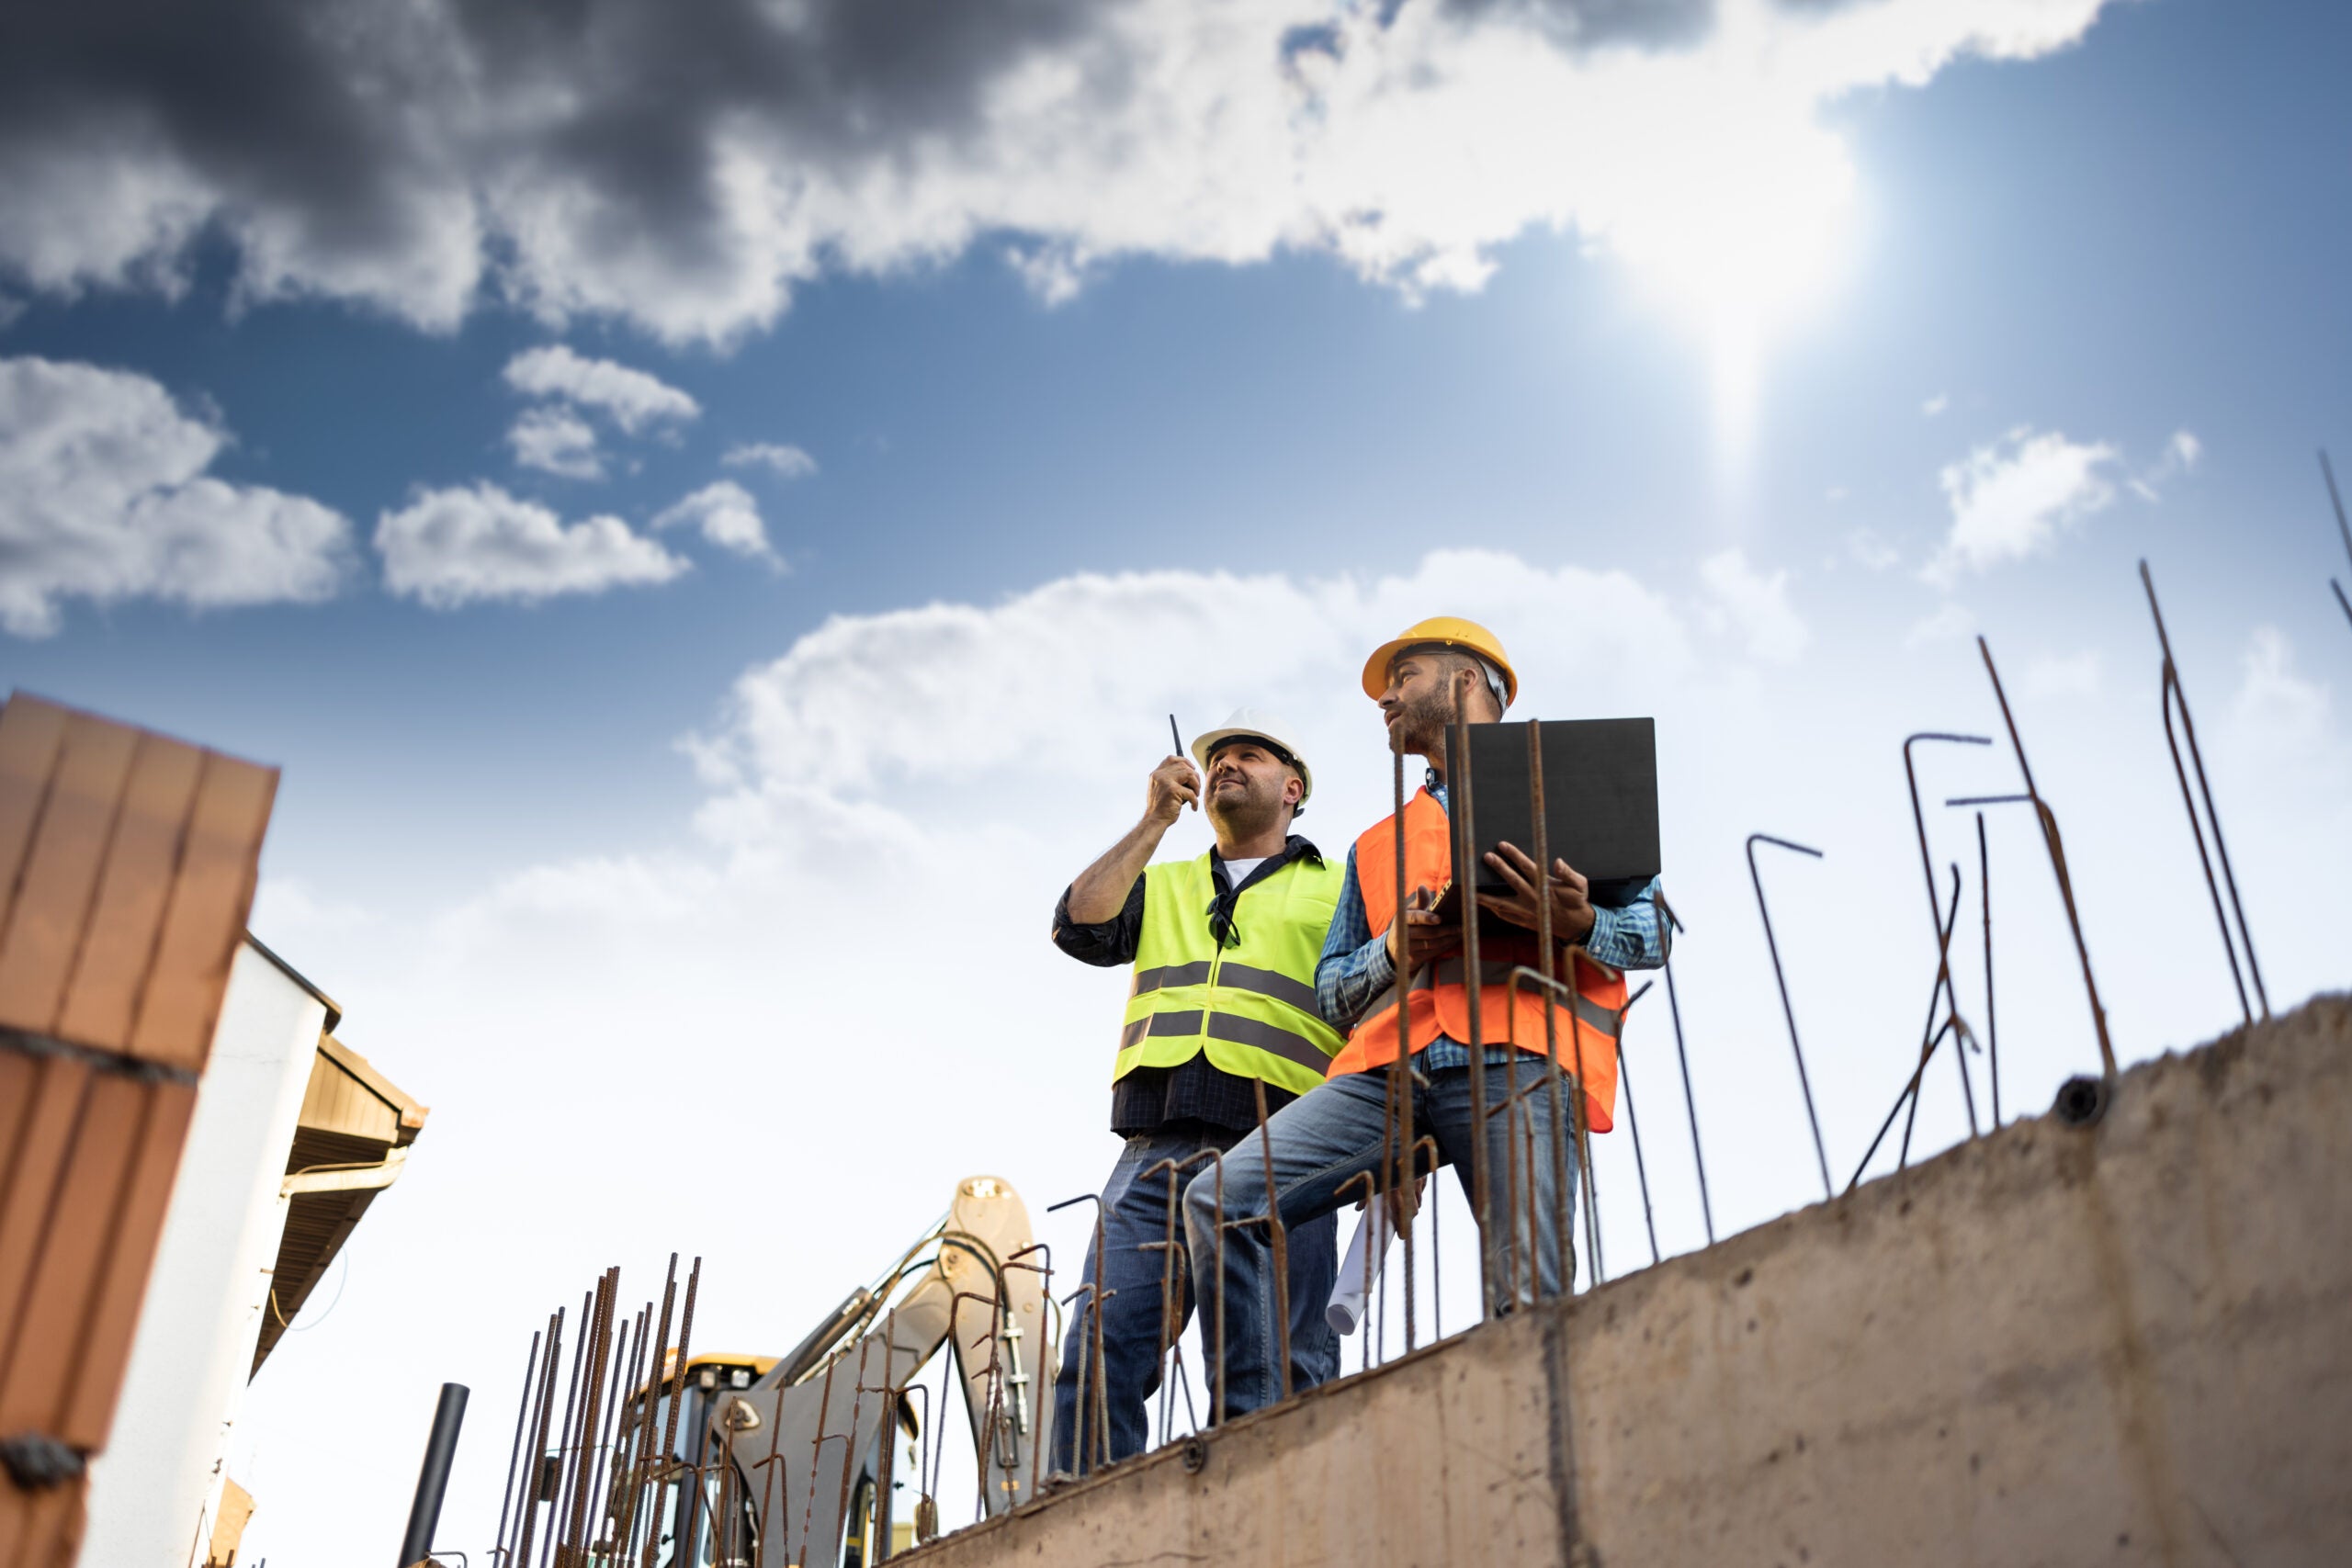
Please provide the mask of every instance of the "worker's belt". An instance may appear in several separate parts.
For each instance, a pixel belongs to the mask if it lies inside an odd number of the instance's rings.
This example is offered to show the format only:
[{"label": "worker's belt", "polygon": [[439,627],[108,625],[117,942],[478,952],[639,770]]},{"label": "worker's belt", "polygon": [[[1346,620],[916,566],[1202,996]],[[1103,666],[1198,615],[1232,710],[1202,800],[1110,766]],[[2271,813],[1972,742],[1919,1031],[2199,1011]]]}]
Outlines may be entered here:
[{"label": "worker's belt", "polygon": [[[1303,1035],[1263,1021],[1220,1012],[1206,1014],[1206,1032],[1209,1037],[1251,1046],[1322,1073],[1329,1065],[1330,1055]],[[1204,1013],[1200,1010],[1159,1012],[1128,1023],[1121,1034],[1121,1050],[1132,1047],[1147,1036],[1189,1036],[1202,1032]]]},{"label": "worker's belt", "polygon": [[[1269,996],[1314,1017],[1320,1012],[1314,987],[1278,972],[1228,961],[1216,972],[1217,986]],[[1213,965],[1207,961],[1137,970],[1130,995],[1140,995],[1165,987],[1207,984]]]},{"label": "worker's belt", "polygon": [[[1579,1023],[1612,1040],[1619,1035],[1619,1015],[1576,992],[1571,992],[1567,1005]],[[1438,986],[1465,986],[1466,968],[1464,959],[1450,958],[1421,969],[1408,988],[1413,991],[1430,990]],[[1482,987],[1506,988],[1515,965],[1509,963],[1482,962],[1478,967]],[[1545,989],[1541,985],[1521,979],[1521,995],[1541,995]]]}]

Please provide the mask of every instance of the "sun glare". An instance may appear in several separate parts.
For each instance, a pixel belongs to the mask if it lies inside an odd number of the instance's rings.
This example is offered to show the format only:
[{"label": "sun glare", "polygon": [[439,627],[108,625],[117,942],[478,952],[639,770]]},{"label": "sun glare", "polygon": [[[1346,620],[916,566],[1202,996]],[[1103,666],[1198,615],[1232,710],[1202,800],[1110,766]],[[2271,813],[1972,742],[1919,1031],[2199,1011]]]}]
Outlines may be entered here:
[{"label": "sun glare", "polygon": [[1718,453],[1736,464],[1752,436],[1763,359],[1774,338],[1827,291],[1843,249],[1855,178],[1844,146],[1804,110],[1768,99],[1752,86],[1747,93],[1727,90],[1674,118],[1651,165],[1657,179],[1623,203],[1610,229],[1610,242],[1645,288],[1702,339],[1709,360]]}]

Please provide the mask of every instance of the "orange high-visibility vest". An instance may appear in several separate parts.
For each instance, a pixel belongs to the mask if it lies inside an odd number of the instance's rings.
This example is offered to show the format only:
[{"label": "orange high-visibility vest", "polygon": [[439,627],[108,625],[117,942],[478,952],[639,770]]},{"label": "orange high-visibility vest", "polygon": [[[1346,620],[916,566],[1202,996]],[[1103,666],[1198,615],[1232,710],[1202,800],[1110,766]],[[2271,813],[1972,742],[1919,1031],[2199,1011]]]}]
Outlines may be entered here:
[{"label": "orange high-visibility vest", "polygon": [[[1621,972],[1579,954],[1556,960],[1554,974],[1566,982],[1573,967],[1574,1002],[1550,1005],[1559,1060],[1587,1090],[1588,1125],[1596,1134],[1611,1130],[1617,1075],[1617,1041],[1628,993]],[[1514,964],[1538,967],[1534,934],[1523,939],[1481,942],[1481,1044],[1510,1043],[1540,1055],[1547,1049],[1544,989],[1522,979],[1515,1009],[1506,987]],[[1472,1044],[1464,961],[1458,954],[1416,974],[1406,994],[1408,1042],[1416,1054],[1442,1035],[1463,1044]],[[1409,888],[1442,889],[1452,877],[1451,832],[1446,808],[1424,787],[1405,807],[1405,882]],[[1376,936],[1388,930],[1396,909],[1393,816],[1363,833],[1355,844],[1355,868],[1369,928]],[[1328,1071],[1330,1077],[1387,1066],[1396,1058],[1398,1031],[1394,999],[1361,1019]]]}]

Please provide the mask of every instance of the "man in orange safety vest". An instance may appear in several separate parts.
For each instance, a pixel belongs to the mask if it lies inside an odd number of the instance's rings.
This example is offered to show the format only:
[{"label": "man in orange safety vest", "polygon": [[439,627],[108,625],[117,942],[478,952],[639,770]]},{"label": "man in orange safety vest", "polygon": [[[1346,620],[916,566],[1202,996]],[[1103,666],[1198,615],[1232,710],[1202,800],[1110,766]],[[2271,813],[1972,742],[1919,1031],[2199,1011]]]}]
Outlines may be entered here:
[{"label": "man in orange safety vest", "polygon": [[[1470,1191],[1473,1159],[1472,1070],[1475,1051],[1489,1111],[1519,1092],[1515,1113],[1487,1118],[1491,1244],[1498,1304],[1503,1309],[1566,1290],[1573,1272],[1573,1247],[1556,1217],[1575,1210],[1576,1158],[1569,1089],[1548,1091],[1547,1038],[1580,1100],[1589,1131],[1606,1133],[1614,1122],[1617,1038],[1627,995],[1622,971],[1662,965],[1670,938],[1652,879],[1600,904],[1576,868],[1555,859],[1549,882],[1555,974],[1569,988],[1551,998],[1522,982],[1515,1006],[1505,986],[1513,964],[1536,965],[1543,880],[1524,847],[1504,843],[1485,858],[1510,892],[1478,896],[1482,908],[1523,936],[1486,936],[1498,921],[1481,921],[1481,1019],[1473,1042],[1460,926],[1443,924],[1432,907],[1453,878],[1444,736],[1452,721],[1496,722],[1517,695],[1517,673],[1494,634],[1474,622],[1442,616],[1419,623],[1371,655],[1363,688],[1379,705],[1394,750],[1427,760],[1427,782],[1404,808],[1404,897],[1396,878],[1396,818],[1385,818],[1354,841],[1316,978],[1323,1020],[1349,1035],[1325,1082],[1233,1147],[1223,1161],[1224,1279],[1216,1278],[1217,1194],[1204,1177],[1186,1190],[1186,1219],[1199,1300],[1223,1289],[1227,1317],[1225,1378],[1228,1416],[1273,1402],[1279,1393],[1267,1247],[1246,1224],[1276,1208],[1286,1228],[1333,1213],[1381,1162],[1389,1130],[1388,1072],[1399,1051],[1398,1006],[1405,1008],[1404,1045],[1412,1056],[1412,1122]],[[1501,1218],[1506,1169],[1512,1173],[1514,1221]],[[1521,1257],[1521,1226],[1532,1233],[1532,1258]],[[1269,1154],[1278,1204],[1268,1202]],[[1523,1144],[1512,1161],[1510,1128]]]}]

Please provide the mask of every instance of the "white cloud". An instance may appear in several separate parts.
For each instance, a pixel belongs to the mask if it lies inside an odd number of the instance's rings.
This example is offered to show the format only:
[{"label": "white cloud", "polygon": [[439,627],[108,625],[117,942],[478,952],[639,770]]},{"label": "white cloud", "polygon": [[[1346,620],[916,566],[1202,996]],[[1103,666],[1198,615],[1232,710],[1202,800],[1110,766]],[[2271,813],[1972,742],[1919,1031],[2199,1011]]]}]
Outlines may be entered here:
[{"label": "white cloud", "polygon": [[2027,662],[2019,686],[2025,696],[2037,699],[2086,698],[2098,695],[2103,688],[2103,657],[2098,649],[2086,649],[2070,655],[2037,657]]},{"label": "white cloud", "polygon": [[1742,551],[1735,548],[1720,552],[1700,563],[1700,576],[1709,597],[1708,618],[1716,630],[1737,634],[1752,657],[1768,663],[1792,663],[1810,640],[1810,632],[1786,599],[1788,573],[1782,570],[1767,574],[1749,568]]},{"label": "white cloud", "polygon": [[1921,411],[1923,417],[1933,418],[1942,413],[1949,406],[1949,398],[1947,394],[1939,392],[1929,397],[1923,401]]},{"label": "white cloud", "polygon": [[979,779],[1017,764],[1026,773],[1123,777],[1139,746],[1165,748],[1165,712],[1214,716],[1245,702],[1292,714],[1304,725],[1307,749],[1333,753],[1375,743],[1363,709],[1329,698],[1351,689],[1364,650],[1442,605],[1495,626],[1521,672],[1523,702],[1566,705],[1611,684],[1648,692],[1682,680],[1693,664],[1681,611],[1623,573],[1531,568],[1514,558],[1482,552],[1442,552],[1427,557],[1412,578],[1297,580],[1177,571],[1064,578],[992,606],[942,603],[873,615],[834,617],[737,682],[723,728],[694,745],[701,770],[718,791],[704,823],[721,840],[742,844],[781,821],[815,837],[887,838],[905,827],[888,801],[903,789]]},{"label": "white cloud", "polygon": [[1996,443],[1974,448],[1966,458],[1941,468],[1939,480],[1951,506],[1953,523],[1946,543],[1923,573],[1931,581],[1949,583],[1964,571],[1984,570],[2045,552],[2053,547],[2061,532],[2112,502],[2116,491],[2106,472],[2117,463],[2117,449],[2104,443],[2076,444],[2059,432],[2038,433],[2020,425]]},{"label": "white cloud", "polygon": [[1042,0],[959,6],[954,24],[869,38],[839,0],[614,12],[592,28],[513,7],[368,7],[331,28],[299,14],[256,16],[233,69],[198,59],[166,73],[102,73],[96,42],[137,23],[96,0],[21,66],[51,107],[0,140],[12,199],[0,209],[0,266],[51,292],[103,285],[182,286],[201,235],[226,237],[248,299],[315,294],[366,300],[426,325],[452,327],[485,287],[555,322],[582,315],[624,317],[668,341],[724,340],[775,321],[797,285],[832,269],[877,274],[949,259],[983,236],[1010,236],[1015,265],[1049,299],[1127,255],[1239,263],[1309,249],[1408,292],[1478,287],[1504,243],[1531,229],[1575,231],[1708,309],[1754,306],[1815,273],[1856,181],[1844,136],[1819,111],[1862,88],[1921,85],[1959,58],[2032,59],[2079,40],[2106,0],[1852,0],[1837,6],[1770,3],[1333,6],[1327,0]]},{"label": "white cloud", "polygon": [[163,386],[145,376],[76,363],[18,356],[0,360],[0,626],[19,637],[51,636],[62,624],[61,600],[78,597],[101,604],[129,598],[153,598],[207,607],[324,600],[336,591],[349,556],[350,524],[337,513],[310,499],[210,477],[208,470],[230,438],[218,425],[186,413]]},{"label": "white cloud", "polygon": [[1058,243],[1027,246],[1013,245],[1005,249],[1006,259],[1035,297],[1048,308],[1063,305],[1077,298],[1099,269],[1097,260],[1085,247]]},{"label": "white cloud", "polygon": [[687,525],[696,526],[708,542],[746,557],[775,560],[755,499],[741,486],[730,480],[719,480],[688,495],[653,517],[652,525],[657,531]]},{"label": "white cloud", "polygon": [[724,455],[721,462],[729,467],[761,466],[786,479],[797,479],[815,474],[819,465],[810,454],[795,445],[762,442],[736,445]]},{"label": "white cloud", "polygon": [[507,433],[507,440],[518,465],[573,479],[601,479],[604,470],[594,430],[566,408],[543,405],[526,408]]},{"label": "white cloud", "polygon": [[560,594],[600,592],[612,587],[665,582],[690,566],[612,516],[597,516],[567,525],[551,511],[485,481],[471,487],[424,491],[408,507],[382,513],[375,536],[387,591],[443,610],[481,600],[535,601]]},{"label": "white cloud", "polygon": [[2241,686],[2233,697],[2233,719],[2244,733],[2266,737],[2268,749],[2294,750],[2317,745],[2328,733],[2331,701],[2327,686],[2303,677],[2297,668],[2290,643],[2277,627],[2266,625],[2256,627],[2241,660]]},{"label": "white cloud", "polygon": [[2157,461],[2145,471],[2129,480],[2130,488],[2143,500],[2154,503],[2160,500],[2162,488],[2175,479],[2193,471],[2201,460],[2203,445],[2194,434],[2184,429],[2177,432],[2170,437]]},{"label": "white cloud", "polygon": [[624,431],[633,434],[655,422],[691,422],[702,412],[695,398],[649,374],[609,360],[582,357],[563,344],[528,350],[511,358],[503,374],[509,386],[525,394],[560,399],[603,412]]},{"label": "white cloud", "polygon": [[1962,639],[1974,635],[1977,622],[1972,612],[1959,603],[1948,603],[1910,628],[1905,634],[1905,647],[1913,649]]}]

